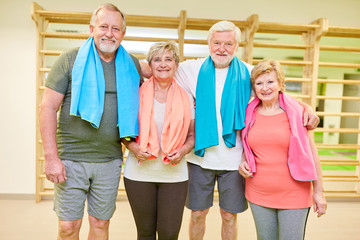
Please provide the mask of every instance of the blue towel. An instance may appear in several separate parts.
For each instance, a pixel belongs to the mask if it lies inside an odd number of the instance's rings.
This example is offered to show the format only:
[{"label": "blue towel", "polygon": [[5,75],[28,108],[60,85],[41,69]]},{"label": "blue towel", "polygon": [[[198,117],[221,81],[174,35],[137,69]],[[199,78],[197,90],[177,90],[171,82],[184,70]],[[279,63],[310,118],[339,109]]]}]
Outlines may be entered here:
[{"label": "blue towel", "polygon": [[[105,86],[104,74],[100,58],[98,54],[92,37],[90,37],[79,49],[72,71],[72,87],[71,98],[70,115],[78,116],[87,121],[96,128],[99,128],[104,108]],[[138,96],[139,84],[139,75],[131,57],[121,45],[120,45],[117,51],[115,61],[118,116],[118,125],[120,137],[134,137],[138,135],[138,112],[139,100]]]},{"label": "blue towel", "polygon": [[[229,67],[221,99],[221,110],[220,108],[223,129],[222,136],[227,147],[231,148],[236,145],[236,130],[244,129],[245,111],[249,101],[251,92],[250,74],[245,64],[236,57],[235,56]],[[196,92],[195,126],[195,154],[199,156],[203,157],[205,153],[205,149],[219,144],[218,139],[218,134],[216,114],[215,91],[215,67],[210,55],[205,61],[201,67],[198,77]]]}]

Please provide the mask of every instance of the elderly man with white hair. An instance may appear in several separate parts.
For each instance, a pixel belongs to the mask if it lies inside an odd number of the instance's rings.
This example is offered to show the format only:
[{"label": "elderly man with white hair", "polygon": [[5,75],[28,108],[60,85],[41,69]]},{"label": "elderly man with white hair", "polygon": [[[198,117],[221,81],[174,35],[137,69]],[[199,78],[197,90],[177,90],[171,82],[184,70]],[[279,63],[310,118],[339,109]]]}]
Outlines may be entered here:
[{"label": "elderly man with white hair", "polygon": [[[93,12],[89,27],[91,36],[81,47],[68,50],[59,57],[53,66],[47,78],[39,116],[45,159],[45,173],[48,180],[54,183],[55,194],[54,201],[54,210],[58,217],[58,240],[68,240],[79,239],[79,235],[84,213],[85,201],[87,200],[89,224],[89,230],[88,239],[108,239],[110,220],[114,213],[116,206],[116,200],[121,172],[123,155],[121,145],[121,138],[138,135],[138,126],[139,86],[142,79],[138,60],[126,52],[121,44],[126,31],[126,23],[124,15],[115,5],[107,3],[100,6]],[[59,118],[56,116],[59,110]]]}]

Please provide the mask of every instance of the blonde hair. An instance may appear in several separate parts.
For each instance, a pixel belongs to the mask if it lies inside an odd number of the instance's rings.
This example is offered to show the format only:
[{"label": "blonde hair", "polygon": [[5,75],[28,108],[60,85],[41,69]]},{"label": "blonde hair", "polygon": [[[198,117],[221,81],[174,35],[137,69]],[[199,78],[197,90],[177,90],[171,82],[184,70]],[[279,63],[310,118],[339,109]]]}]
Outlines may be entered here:
[{"label": "blonde hair", "polygon": [[275,60],[271,59],[267,60],[264,60],[260,62],[253,68],[250,79],[252,86],[254,86],[255,80],[260,76],[266,73],[269,73],[273,71],[276,73],[277,79],[279,82],[280,88],[280,92],[284,92],[285,90],[285,75],[279,62]]},{"label": "blonde hair", "polygon": [[146,59],[149,64],[150,64],[153,59],[155,55],[164,53],[165,52],[170,52],[172,55],[177,65],[178,64],[179,64],[180,59],[179,56],[179,51],[177,46],[175,42],[174,41],[170,41],[168,42],[164,42],[156,43],[153,45],[151,47],[148,52]]},{"label": "blonde hair", "polygon": [[96,9],[95,9],[93,13],[90,21],[90,25],[95,26],[95,23],[97,19],[97,15],[100,10],[102,9],[106,9],[118,12],[121,14],[123,22],[122,23],[122,31],[125,32],[126,30],[126,21],[125,16],[114,4],[108,3],[106,3],[101,5]]}]

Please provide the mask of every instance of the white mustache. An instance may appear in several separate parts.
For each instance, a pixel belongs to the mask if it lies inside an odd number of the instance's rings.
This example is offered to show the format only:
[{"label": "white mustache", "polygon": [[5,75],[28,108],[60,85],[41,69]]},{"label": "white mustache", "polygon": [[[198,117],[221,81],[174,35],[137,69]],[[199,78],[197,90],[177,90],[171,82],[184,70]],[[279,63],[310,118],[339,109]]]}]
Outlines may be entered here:
[{"label": "white mustache", "polygon": [[225,52],[216,51],[216,54],[219,54],[228,56],[229,55],[228,52],[224,51]]},{"label": "white mustache", "polygon": [[116,42],[117,40],[114,38],[112,38],[102,37],[101,40],[105,40],[112,41]]}]

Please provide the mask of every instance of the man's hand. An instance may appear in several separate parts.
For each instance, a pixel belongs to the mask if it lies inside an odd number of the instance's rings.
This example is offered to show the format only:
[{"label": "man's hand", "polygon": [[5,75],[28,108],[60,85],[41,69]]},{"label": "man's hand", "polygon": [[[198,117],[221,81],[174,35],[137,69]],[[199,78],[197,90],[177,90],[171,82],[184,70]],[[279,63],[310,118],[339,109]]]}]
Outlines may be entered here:
[{"label": "man's hand", "polygon": [[244,152],[243,150],[241,162],[238,169],[239,174],[245,178],[251,177],[253,175],[250,171],[250,168],[246,160],[246,157]]},{"label": "man's hand", "polygon": [[312,107],[309,105],[297,99],[298,103],[304,108],[303,119],[303,126],[307,127],[308,130],[314,130],[318,125],[320,121],[320,119],[316,114]]},{"label": "man's hand", "polygon": [[152,74],[152,71],[148,63],[143,61],[139,61],[142,73],[144,77],[148,79],[151,78]]},{"label": "man's hand", "polygon": [[308,130],[315,130],[318,125],[320,121],[320,119],[315,113],[312,109],[311,107],[306,107],[303,116],[303,121],[305,128],[306,126]]},{"label": "man's hand", "polygon": [[54,183],[60,183],[65,182],[67,178],[66,176],[66,172],[65,167],[62,161],[58,158],[53,158],[55,159],[46,159],[45,162],[45,170],[46,178],[50,181]]}]

